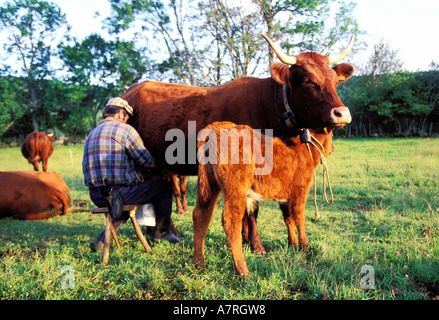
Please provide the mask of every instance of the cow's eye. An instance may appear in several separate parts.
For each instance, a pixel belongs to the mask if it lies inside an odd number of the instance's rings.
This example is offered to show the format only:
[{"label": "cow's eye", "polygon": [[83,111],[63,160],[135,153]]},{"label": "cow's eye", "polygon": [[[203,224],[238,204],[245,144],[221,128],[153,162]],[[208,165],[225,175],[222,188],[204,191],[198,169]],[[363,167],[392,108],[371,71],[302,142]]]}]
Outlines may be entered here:
[{"label": "cow's eye", "polygon": [[309,79],[305,81],[305,85],[315,87],[319,86],[311,80]]}]

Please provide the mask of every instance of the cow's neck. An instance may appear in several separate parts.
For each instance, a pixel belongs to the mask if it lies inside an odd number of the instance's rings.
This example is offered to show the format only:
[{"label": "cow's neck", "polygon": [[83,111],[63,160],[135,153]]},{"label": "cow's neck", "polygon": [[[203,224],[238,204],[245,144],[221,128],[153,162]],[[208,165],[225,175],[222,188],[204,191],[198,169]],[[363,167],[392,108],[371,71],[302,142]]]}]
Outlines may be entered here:
[{"label": "cow's neck", "polygon": [[278,125],[275,131],[275,136],[284,137],[291,137],[295,136],[299,134],[299,130],[303,128],[302,122],[296,111],[294,106],[290,105],[288,101],[287,88],[286,84],[281,85],[273,80],[274,84],[274,99],[276,110],[276,114]]}]

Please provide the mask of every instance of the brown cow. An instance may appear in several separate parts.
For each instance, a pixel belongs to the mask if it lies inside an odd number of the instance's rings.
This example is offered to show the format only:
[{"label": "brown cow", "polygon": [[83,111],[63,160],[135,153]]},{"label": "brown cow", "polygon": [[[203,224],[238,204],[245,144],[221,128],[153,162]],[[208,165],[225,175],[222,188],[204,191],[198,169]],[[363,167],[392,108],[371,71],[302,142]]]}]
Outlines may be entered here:
[{"label": "brown cow", "polygon": [[[200,161],[198,176],[198,188],[197,203],[193,212],[194,234],[194,264],[199,267],[205,267],[204,249],[204,240],[217,202],[221,191],[224,197],[223,225],[233,257],[237,274],[245,276],[249,274],[242,250],[242,223],[246,208],[249,212],[253,211],[252,205],[259,200],[275,200],[279,202],[288,231],[288,244],[307,249],[308,243],[305,231],[305,207],[313,179],[313,174],[322,156],[327,157],[332,151],[332,129],[320,129],[314,131],[315,146],[311,146],[309,150],[305,144],[301,144],[299,137],[287,138],[272,138],[259,133],[262,148],[260,153],[254,144],[244,143],[245,137],[242,133],[247,133],[252,139],[258,133],[248,126],[239,125],[229,122],[216,122],[206,127],[209,133],[207,142],[202,141],[198,142]],[[260,174],[256,173],[259,167],[266,166],[270,160],[271,170]],[[239,150],[239,159],[234,165],[230,162],[233,155],[233,150]],[[215,154],[215,161],[201,161],[206,150],[210,157]],[[230,144],[228,138],[223,140],[225,130],[232,138]],[[221,161],[221,152],[228,152],[228,157]],[[295,227],[297,226],[299,237],[296,236]],[[266,146],[271,145],[271,149]]]},{"label": "brown cow", "polygon": [[53,152],[53,145],[51,141],[55,138],[54,134],[47,134],[36,131],[35,132],[29,133],[23,142],[21,146],[21,150],[23,155],[33,166],[35,171],[39,171],[38,162],[42,162],[43,167],[43,171],[46,172],[47,170],[48,159]]},{"label": "brown cow", "polygon": [[6,172],[0,172],[0,218],[12,217],[17,219],[26,220],[34,220],[45,219],[60,215],[66,214],[71,201],[70,190],[62,178],[57,173],[53,172],[17,171],[10,171]]},{"label": "brown cow", "polygon": [[[342,53],[334,57],[330,57],[311,52],[302,53],[293,57],[287,56],[266,37],[280,59],[288,65],[277,63],[271,67],[271,77],[263,79],[245,77],[221,86],[203,88],[193,86],[147,81],[133,85],[121,96],[134,108],[134,114],[129,121],[138,131],[148,149],[154,155],[158,167],[164,166],[172,172],[184,175],[196,175],[198,170],[196,162],[196,139],[199,130],[216,121],[232,121],[239,124],[245,124],[258,129],[276,129],[275,135],[296,135],[299,128],[339,127],[351,121],[351,116],[348,108],[344,106],[336,92],[336,86],[352,76],[354,69],[352,65],[344,63],[331,68],[330,65],[344,58],[352,47],[352,40]],[[179,129],[183,135],[186,151],[184,161],[173,163],[167,162],[167,150],[171,144],[176,143],[172,137],[166,137],[170,129]],[[191,128],[188,121],[194,121],[196,128]]]},{"label": "brown cow", "polygon": [[[189,212],[187,198],[187,176],[184,176],[176,174],[172,174],[171,176],[171,180],[173,185],[173,189],[174,197],[176,201],[176,205],[177,213],[181,215],[182,215]],[[181,199],[180,201],[180,197],[181,195]]]}]

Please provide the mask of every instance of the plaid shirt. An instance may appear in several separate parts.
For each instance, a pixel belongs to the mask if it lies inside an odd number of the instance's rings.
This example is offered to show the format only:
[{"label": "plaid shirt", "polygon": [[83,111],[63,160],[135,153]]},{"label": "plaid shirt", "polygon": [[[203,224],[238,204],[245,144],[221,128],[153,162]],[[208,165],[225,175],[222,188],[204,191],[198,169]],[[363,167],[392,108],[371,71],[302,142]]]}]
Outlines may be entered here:
[{"label": "plaid shirt", "polygon": [[140,173],[136,172],[136,164],[142,167],[147,168],[153,164],[154,158],[145,147],[138,133],[132,126],[120,122],[115,119],[110,117],[105,119],[94,129],[90,133],[85,142],[82,166],[83,166],[84,181],[87,186],[92,187],[96,187],[120,185],[131,185],[139,182]]}]

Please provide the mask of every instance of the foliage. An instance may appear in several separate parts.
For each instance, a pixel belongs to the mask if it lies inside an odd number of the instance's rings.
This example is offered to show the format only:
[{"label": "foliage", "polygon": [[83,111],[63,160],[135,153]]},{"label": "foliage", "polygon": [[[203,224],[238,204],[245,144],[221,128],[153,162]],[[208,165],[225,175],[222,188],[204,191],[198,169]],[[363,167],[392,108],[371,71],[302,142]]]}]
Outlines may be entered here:
[{"label": "foliage", "polygon": [[[438,125],[432,126],[438,122],[439,107],[437,103],[439,96],[439,90],[437,83],[439,76],[439,71],[432,71],[412,73],[413,72],[400,72],[381,74],[374,82],[367,76],[354,77],[339,87],[339,94],[343,102],[350,107],[353,117],[353,123],[343,130],[349,135],[364,136],[381,135],[408,136],[412,135],[421,136],[429,136],[438,131]],[[355,133],[350,132],[355,129]]]},{"label": "foliage", "polygon": [[[235,276],[232,258],[221,223],[222,200],[218,205],[206,238],[206,270],[197,270],[192,263],[193,247],[192,215],[173,216],[175,224],[185,238],[183,242],[176,245],[165,243],[154,244],[152,253],[146,255],[130,224],[124,225],[118,233],[122,248],[111,247],[109,265],[102,266],[102,252],[91,252],[88,244],[99,235],[105,225],[103,216],[82,212],[40,221],[0,220],[0,299],[16,300],[126,300],[176,299],[183,300],[346,300],[357,299],[398,300],[437,299],[439,292],[439,224],[437,219],[439,212],[439,150],[437,139],[425,138],[377,139],[335,139],[334,144],[335,152],[327,159],[335,200],[332,206],[324,205],[321,186],[322,178],[319,168],[317,179],[320,220],[313,222],[314,208],[311,194],[307,206],[307,233],[311,248],[307,253],[288,247],[286,230],[278,204],[269,201],[261,203],[258,223],[262,241],[267,251],[267,256],[254,255],[246,244],[243,251],[252,275],[245,280]],[[74,200],[85,200],[85,211],[92,207],[82,178],[81,164],[83,144],[71,146],[57,146],[49,162],[49,169],[58,172],[69,186]],[[0,149],[1,170],[30,170],[31,166],[21,156],[19,148]],[[375,289],[361,289],[361,279],[368,274],[361,271],[365,264],[374,268]],[[62,289],[63,266],[72,266],[75,272],[74,289]],[[189,208],[194,209],[196,198],[196,177],[189,177]]]},{"label": "foliage", "polygon": [[[270,1],[255,0],[245,5],[223,0],[200,0],[184,1],[178,0],[160,1],[132,0],[126,1],[110,0],[112,12],[106,23],[110,32],[118,33],[128,30],[137,30],[137,36],[145,39],[147,49],[151,50],[151,55],[161,57],[157,62],[159,72],[172,71],[166,74],[170,81],[194,85],[219,84],[241,77],[267,74],[268,68],[273,62],[273,54],[260,35],[261,31],[276,40],[284,40],[297,52],[304,50],[329,50],[342,39],[348,35],[360,33],[356,20],[351,16],[355,5],[351,3],[339,2],[336,24],[330,28],[325,27],[324,21],[329,20],[329,9],[334,0]],[[156,38],[155,44],[151,42],[150,38]],[[268,64],[260,64],[265,60]],[[141,32],[138,27],[140,23]]]},{"label": "foliage", "polygon": [[[36,91],[41,91],[42,80],[49,78],[53,71],[51,63],[53,57],[56,53],[56,40],[61,29],[66,25],[65,16],[56,5],[45,1],[29,0],[14,0],[7,3],[0,8],[0,30],[2,34],[6,36],[3,47],[10,58],[15,58],[18,63],[19,69],[14,71],[22,77],[26,85],[28,100],[19,105],[32,119],[33,129],[38,130],[39,124],[37,117],[42,110],[41,98]],[[9,65],[6,70],[13,69]]]},{"label": "foliage", "polygon": [[[68,72],[68,76],[66,76],[66,82],[75,85],[81,86],[83,91],[84,99],[81,105],[84,111],[89,109],[89,117],[93,120],[92,123],[96,127],[96,118],[98,113],[110,98],[118,95],[126,89],[130,85],[139,81],[143,74],[148,64],[148,59],[137,51],[133,41],[123,41],[119,39],[106,41],[102,36],[96,34],[92,34],[80,42],[74,39],[72,45],[64,45],[60,55]],[[79,120],[82,116],[78,114],[74,116]],[[72,122],[79,125],[82,123]]]}]

